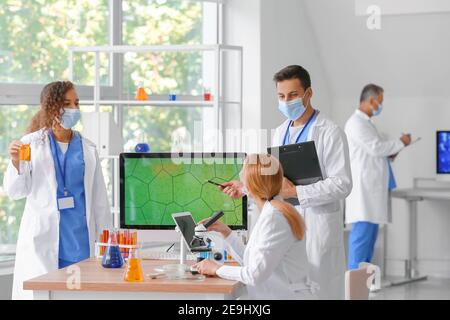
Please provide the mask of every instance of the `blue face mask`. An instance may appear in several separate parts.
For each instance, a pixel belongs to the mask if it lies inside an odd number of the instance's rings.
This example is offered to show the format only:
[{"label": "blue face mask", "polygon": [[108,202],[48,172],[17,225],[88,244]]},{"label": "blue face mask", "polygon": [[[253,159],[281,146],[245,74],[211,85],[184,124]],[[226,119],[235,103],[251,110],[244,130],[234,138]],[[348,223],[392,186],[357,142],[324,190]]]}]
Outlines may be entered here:
[{"label": "blue face mask", "polygon": [[282,114],[287,118],[292,121],[296,120],[304,113],[306,109],[303,103],[303,101],[304,95],[303,98],[297,98],[286,102],[284,101],[279,100],[279,105],[278,107]]},{"label": "blue face mask", "polygon": [[372,106],[372,112],[373,116],[377,116],[381,113],[383,109],[383,105],[381,104],[380,103],[377,110],[375,110]]},{"label": "blue face mask", "polygon": [[75,126],[80,119],[81,117],[81,113],[79,109],[65,108],[64,107],[64,112],[61,117],[60,124],[65,130],[71,129]]}]

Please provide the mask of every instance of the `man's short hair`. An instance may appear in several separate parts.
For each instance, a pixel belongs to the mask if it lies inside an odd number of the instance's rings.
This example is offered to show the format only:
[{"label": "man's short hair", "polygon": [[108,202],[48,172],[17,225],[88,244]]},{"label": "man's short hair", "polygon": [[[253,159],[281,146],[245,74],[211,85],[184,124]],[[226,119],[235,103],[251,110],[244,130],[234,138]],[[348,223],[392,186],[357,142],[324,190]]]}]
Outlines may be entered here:
[{"label": "man's short hair", "polygon": [[377,85],[373,84],[367,84],[363,89],[361,93],[360,99],[360,103],[368,100],[371,96],[377,99],[384,91],[385,90],[381,87]]},{"label": "man's short hair", "polygon": [[281,82],[285,80],[298,79],[300,82],[304,90],[308,89],[311,85],[311,81],[310,76],[307,70],[302,67],[298,65],[291,65],[284,68],[279,71],[274,75],[273,79],[276,83]]}]

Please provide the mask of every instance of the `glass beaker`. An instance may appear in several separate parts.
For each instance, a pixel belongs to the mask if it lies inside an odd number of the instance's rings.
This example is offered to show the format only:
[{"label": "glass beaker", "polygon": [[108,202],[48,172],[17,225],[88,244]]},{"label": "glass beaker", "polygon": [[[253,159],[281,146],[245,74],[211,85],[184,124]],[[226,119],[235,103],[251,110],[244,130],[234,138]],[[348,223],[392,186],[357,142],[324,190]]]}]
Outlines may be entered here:
[{"label": "glass beaker", "polygon": [[24,144],[20,146],[19,157],[20,161],[31,161],[31,151],[30,144]]},{"label": "glass beaker", "polygon": [[124,281],[131,282],[140,282],[144,281],[144,278],[141,266],[141,262],[139,256],[138,249],[136,248],[131,248],[129,252],[128,260],[126,266],[126,268],[124,274]]},{"label": "glass beaker", "polygon": [[102,266],[106,268],[121,268],[123,265],[123,260],[117,240],[117,231],[113,230],[115,231],[110,232],[108,241],[108,245],[102,259]]}]

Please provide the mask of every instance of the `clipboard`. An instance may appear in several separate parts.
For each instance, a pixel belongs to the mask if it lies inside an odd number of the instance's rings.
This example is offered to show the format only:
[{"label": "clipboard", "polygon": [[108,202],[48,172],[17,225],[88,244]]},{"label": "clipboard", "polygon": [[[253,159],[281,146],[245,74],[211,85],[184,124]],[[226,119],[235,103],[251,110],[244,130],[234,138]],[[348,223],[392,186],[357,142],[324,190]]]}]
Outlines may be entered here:
[{"label": "clipboard", "polygon": [[[274,156],[279,160],[284,172],[284,176],[294,183],[294,185],[307,185],[315,183],[323,179],[323,177],[314,141],[309,141],[303,143],[293,144],[276,147],[271,147],[267,148],[268,153]],[[286,201],[293,205],[299,205],[299,202],[297,198],[286,199]]]}]

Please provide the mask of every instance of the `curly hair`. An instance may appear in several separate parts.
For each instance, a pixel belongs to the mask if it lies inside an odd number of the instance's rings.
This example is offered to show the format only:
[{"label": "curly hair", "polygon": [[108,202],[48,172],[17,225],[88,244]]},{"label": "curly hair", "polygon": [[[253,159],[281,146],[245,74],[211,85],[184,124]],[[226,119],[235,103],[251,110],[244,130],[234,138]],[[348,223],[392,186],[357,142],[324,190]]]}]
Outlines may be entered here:
[{"label": "curly hair", "polygon": [[48,129],[52,127],[54,119],[60,117],[61,111],[64,107],[65,94],[70,90],[75,88],[74,84],[69,81],[55,81],[57,82],[52,82],[46,85],[43,89],[40,96],[40,109],[33,117],[28,127],[27,132],[28,133],[34,132],[44,128]]}]

